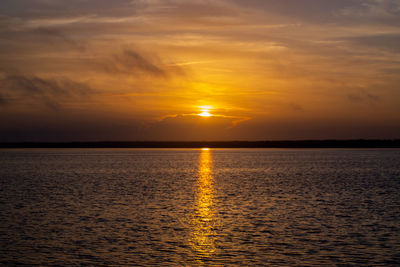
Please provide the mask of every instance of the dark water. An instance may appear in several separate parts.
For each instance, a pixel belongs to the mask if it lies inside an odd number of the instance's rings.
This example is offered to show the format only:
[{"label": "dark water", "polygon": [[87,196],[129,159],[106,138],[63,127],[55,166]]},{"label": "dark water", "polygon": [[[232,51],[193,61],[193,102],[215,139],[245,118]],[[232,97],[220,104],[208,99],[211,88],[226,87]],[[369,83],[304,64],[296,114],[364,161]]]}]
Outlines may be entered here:
[{"label": "dark water", "polygon": [[86,265],[223,266],[264,265],[278,266],[309,265],[400,266],[400,150],[207,150],[87,150],[72,149],[68,150],[0,150],[0,265]]}]

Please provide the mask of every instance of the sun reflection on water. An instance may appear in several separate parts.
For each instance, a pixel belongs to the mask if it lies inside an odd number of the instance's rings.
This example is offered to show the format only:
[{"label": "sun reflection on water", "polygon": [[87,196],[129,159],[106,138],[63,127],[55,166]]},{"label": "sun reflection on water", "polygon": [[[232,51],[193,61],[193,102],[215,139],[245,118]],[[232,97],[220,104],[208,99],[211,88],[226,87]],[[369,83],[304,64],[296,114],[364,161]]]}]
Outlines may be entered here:
[{"label": "sun reflection on water", "polygon": [[214,229],[215,227],[215,222],[213,205],[214,191],[213,185],[212,164],[211,151],[208,149],[202,149],[200,157],[197,185],[195,213],[193,217],[193,230],[190,242],[194,251],[201,257],[205,257],[210,256],[215,253],[216,249],[215,244],[215,238],[216,234]]}]

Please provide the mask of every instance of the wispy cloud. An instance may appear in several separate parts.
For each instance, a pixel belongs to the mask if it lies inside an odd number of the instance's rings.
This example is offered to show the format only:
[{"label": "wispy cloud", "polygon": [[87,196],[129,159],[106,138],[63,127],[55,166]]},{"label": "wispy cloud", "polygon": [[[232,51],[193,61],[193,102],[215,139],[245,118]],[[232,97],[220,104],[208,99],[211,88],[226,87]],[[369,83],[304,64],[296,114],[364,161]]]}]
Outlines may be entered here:
[{"label": "wispy cloud", "polygon": [[380,96],[375,94],[362,91],[363,92],[355,93],[351,93],[347,94],[348,99],[352,102],[356,103],[358,102],[362,102],[366,101],[374,103],[379,102],[382,100]]},{"label": "wispy cloud", "polygon": [[361,46],[373,48],[381,50],[388,52],[400,53],[400,32],[397,34],[378,34],[366,35],[356,36],[344,38],[344,40],[346,40]]},{"label": "wispy cloud", "polygon": [[178,65],[171,64],[167,64],[161,61],[157,56],[153,55],[152,56],[141,53],[133,49],[125,49],[121,52],[111,57],[101,60],[100,64],[106,72],[115,73],[119,73],[127,75],[138,76],[143,75],[147,75],[160,78],[167,78],[173,75],[183,75],[184,71],[182,67]]},{"label": "wispy cloud", "polygon": [[[5,74],[0,80],[0,86],[3,97],[3,102],[11,104],[23,104],[28,103],[39,104],[43,104],[50,108],[55,109],[60,108],[63,101],[68,100],[72,100],[84,97],[88,97],[95,92],[87,85],[78,82],[72,81],[66,78],[52,78],[52,79],[20,74]],[[8,98],[4,98],[5,94]]]}]

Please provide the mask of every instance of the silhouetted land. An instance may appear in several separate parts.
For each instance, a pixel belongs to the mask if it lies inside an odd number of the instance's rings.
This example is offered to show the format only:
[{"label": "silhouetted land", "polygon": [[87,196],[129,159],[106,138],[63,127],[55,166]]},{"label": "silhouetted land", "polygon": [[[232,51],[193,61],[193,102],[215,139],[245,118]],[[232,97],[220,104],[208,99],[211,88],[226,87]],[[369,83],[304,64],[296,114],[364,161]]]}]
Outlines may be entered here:
[{"label": "silhouetted land", "polygon": [[215,148],[400,148],[400,139],[388,140],[367,140],[361,139],[359,140],[308,140],[286,141],[194,141],[190,142],[186,141],[121,141],[89,142],[30,142],[8,143],[0,143],[0,148],[200,148],[204,147]]}]

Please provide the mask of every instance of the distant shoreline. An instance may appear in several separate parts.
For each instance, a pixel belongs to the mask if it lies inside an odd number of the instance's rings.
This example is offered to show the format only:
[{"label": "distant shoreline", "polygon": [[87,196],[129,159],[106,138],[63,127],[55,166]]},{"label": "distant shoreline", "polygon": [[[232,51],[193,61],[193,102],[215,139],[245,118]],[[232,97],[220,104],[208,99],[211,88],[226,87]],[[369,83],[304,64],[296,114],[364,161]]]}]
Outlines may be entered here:
[{"label": "distant shoreline", "polygon": [[206,147],[213,148],[400,148],[400,139],[374,140],[361,139],[357,140],[301,140],[263,141],[125,141],[80,142],[18,142],[0,143],[0,148],[202,148]]}]

